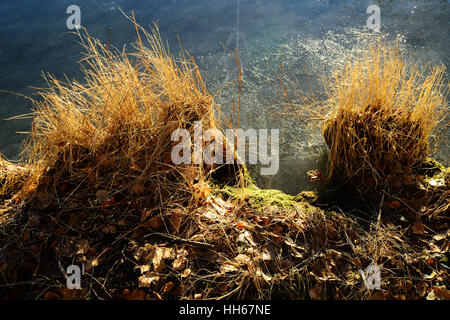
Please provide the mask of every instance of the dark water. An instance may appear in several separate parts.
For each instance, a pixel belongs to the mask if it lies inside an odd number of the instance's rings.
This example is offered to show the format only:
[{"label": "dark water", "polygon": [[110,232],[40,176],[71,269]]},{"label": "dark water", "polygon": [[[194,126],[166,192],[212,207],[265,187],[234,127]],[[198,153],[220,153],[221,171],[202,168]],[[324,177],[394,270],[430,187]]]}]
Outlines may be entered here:
[{"label": "dark water", "polygon": [[[450,1],[407,1],[269,0],[121,0],[111,1],[77,0],[0,0],[0,89],[31,96],[36,90],[29,87],[46,87],[41,72],[53,74],[58,78],[81,79],[78,62],[81,57],[77,37],[66,28],[66,8],[74,3],[81,8],[81,24],[92,35],[106,43],[112,27],[111,44],[119,49],[135,40],[134,28],[118,9],[119,6],[128,15],[133,9],[138,23],[147,27],[157,20],[162,35],[174,52],[178,50],[177,33],[181,37],[183,46],[195,59],[205,74],[210,92],[215,93],[224,84],[236,76],[236,67],[222,43],[231,49],[238,48],[243,68],[242,128],[279,128],[282,140],[280,170],[277,176],[259,178],[264,186],[280,188],[291,194],[310,186],[304,172],[319,167],[319,156],[324,148],[321,136],[291,120],[279,121],[270,118],[275,97],[272,68],[278,67],[281,55],[301,81],[305,80],[304,65],[313,78],[323,75],[325,67],[329,69],[340,66],[357,43],[372,41],[379,36],[391,41],[398,40],[404,49],[412,50],[414,59],[422,64],[443,64],[449,69]],[[0,152],[9,158],[16,158],[24,135],[15,133],[29,130],[30,120],[7,121],[2,119],[29,112],[31,103],[20,96],[0,92]],[[372,3],[381,7],[381,32],[376,34],[366,27],[367,8]],[[232,86],[222,90],[217,100],[225,113],[229,113],[236,92]],[[449,146],[442,148],[437,158],[449,165]]]}]

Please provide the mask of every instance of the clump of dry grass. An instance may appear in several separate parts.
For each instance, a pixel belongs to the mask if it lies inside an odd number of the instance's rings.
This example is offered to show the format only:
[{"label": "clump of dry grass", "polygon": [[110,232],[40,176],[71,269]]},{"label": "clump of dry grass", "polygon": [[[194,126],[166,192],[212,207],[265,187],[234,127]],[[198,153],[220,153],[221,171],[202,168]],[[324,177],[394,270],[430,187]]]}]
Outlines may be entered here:
[{"label": "clump of dry grass", "polygon": [[187,191],[193,184],[204,179],[203,165],[186,165],[174,166],[171,160],[172,143],[171,134],[178,128],[193,130],[193,121],[201,121],[205,129],[218,127],[214,112],[214,102],[207,90],[195,62],[183,53],[176,59],[170,55],[162,43],[157,26],[149,33],[135,23],[138,38],[134,53],[114,52],[87,34],[81,38],[86,52],[83,60],[84,82],[64,82],[49,76],[49,88],[41,93],[42,100],[35,102],[32,128],[23,155],[33,172],[24,189],[24,193],[32,191],[45,192],[66,183],[70,192],[80,191],[87,193],[100,189],[108,190],[111,197],[122,198],[126,195],[154,194],[154,206],[173,199],[190,201]]},{"label": "clump of dry grass", "polygon": [[444,112],[448,112],[446,97],[448,89],[443,79],[444,67],[423,68],[405,61],[397,47],[390,47],[382,43],[370,46],[364,53],[348,61],[342,70],[338,70],[332,77],[325,82],[325,101],[318,102],[315,96],[306,98],[303,93],[299,95],[302,101],[299,105],[294,105],[295,114],[303,119],[319,119],[324,138],[329,148],[328,172],[330,176],[335,174],[346,180],[360,183],[370,180],[379,185],[391,172],[408,171],[415,164],[425,160],[431,149],[439,143],[438,139],[431,140],[432,135],[438,133],[439,125],[445,118]]}]

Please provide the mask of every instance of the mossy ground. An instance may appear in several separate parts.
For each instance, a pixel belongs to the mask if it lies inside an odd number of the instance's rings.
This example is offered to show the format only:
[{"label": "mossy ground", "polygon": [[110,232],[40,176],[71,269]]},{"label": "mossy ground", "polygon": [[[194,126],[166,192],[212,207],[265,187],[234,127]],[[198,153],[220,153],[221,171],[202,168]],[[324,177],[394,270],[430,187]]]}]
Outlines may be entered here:
[{"label": "mossy ground", "polygon": [[220,194],[233,200],[246,200],[253,209],[258,210],[262,210],[270,206],[273,206],[284,209],[293,207],[304,200],[301,196],[300,197],[289,195],[280,190],[274,189],[261,189],[254,184],[252,184],[244,188],[227,186],[217,191]]}]

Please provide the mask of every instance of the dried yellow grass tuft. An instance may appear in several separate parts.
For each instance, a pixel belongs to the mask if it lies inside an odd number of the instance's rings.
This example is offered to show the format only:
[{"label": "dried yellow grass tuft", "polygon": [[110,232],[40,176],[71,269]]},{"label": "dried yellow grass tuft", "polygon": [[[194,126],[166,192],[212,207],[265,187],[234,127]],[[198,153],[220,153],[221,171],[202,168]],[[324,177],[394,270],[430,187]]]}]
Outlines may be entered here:
[{"label": "dried yellow grass tuft", "polygon": [[172,132],[180,128],[192,130],[194,121],[201,121],[205,129],[218,127],[214,112],[214,103],[212,97],[207,91],[199,70],[194,61],[183,53],[176,59],[170,55],[162,43],[157,26],[149,33],[135,23],[138,40],[132,53],[114,52],[86,33],[81,39],[86,52],[83,61],[84,82],[64,82],[48,76],[49,88],[40,93],[42,99],[34,102],[33,124],[23,155],[32,171],[32,178],[28,179],[24,190],[49,189],[68,182],[70,190],[88,192],[92,189],[106,189],[111,195],[140,194],[154,195],[154,206],[175,199],[179,202],[187,199],[189,187],[205,178],[202,165],[186,165],[174,166],[171,160],[171,151],[175,142],[171,141]]},{"label": "dried yellow grass tuft", "polygon": [[[447,94],[448,88],[443,79],[445,68],[441,66],[423,68],[405,61],[397,47],[391,47],[379,42],[368,47],[362,54],[346,63],[342,70],[338,70],[332,77],[325,82],[325,100],[319,103],[313,94],[307,98],[303,98],[301,103],[292,107],[297,115],[303,119],[318,120],[329,149],[328,171],[330,176],[336,174],[346,179],[362,182],[366,179],[374,179],[375,183],[380,183],[389,173],[404,170],[425,159],[430,152],[430,146],[437,146],[444,130],[439,130],[439,126],[448,116]],[[429,139],[436,133],[434,140]],[[305,97],[302,91],[299,97]]]}]

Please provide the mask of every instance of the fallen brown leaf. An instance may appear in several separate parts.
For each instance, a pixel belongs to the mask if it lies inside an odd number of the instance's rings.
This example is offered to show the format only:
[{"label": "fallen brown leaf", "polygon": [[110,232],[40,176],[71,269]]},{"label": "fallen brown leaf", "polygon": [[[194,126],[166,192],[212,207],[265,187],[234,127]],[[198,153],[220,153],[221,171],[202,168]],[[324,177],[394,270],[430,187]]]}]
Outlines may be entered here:
[{"label": "fallen brown leaf", "polygon": [[164,294],[165,293],[168,293],[172,291],[174,289],[175,285],[173,282],[170,281],[166,283],[163,289]]},{"label": "fallen brown leaf", "polygon": [[202,294],[194,294],[194,300],[200,300],[202,298]]},{"label": "fallen brown leaf", "polygon": [[176,234],[178,233],[181,225],[182,219],[182,215],[180,211],[175,211],[171,213],[170,218],[170,222]]},{"label": "fallen brown leaf", "polygon": [[184,278],[188,277],[191,273],[191,269],[188,268],[184,270],[181,276],[183,278]]},{"label": "fallen brown leaf", "polygon": [[450,290],[448,290],[444,287],[445,288],[437,287],[433,287],[434,295],[435,296],[437,300],[450,300]]},{"label": "fallen brown leaf", "polygon": [[133,195],[141,195],[145,193],[145,186],[141,184],[134,184],[130,189],[130,193]]},{"label": "fallen brown leaf", "polygon": [[90,249],[90,247],[89,243],[87,239],[82,239],[78,241],[77,245],[78,249],[77,254],[83,254],[87,253]]},{"label": "fallen brown leaf", "polygon": [[147,228],[149,228],[157,231],[161,230],[164,225],[163,218],[161,215],[157,215],[142,223],[142,227]]},{"label": "fallen brown leaf", "polygon": [[44,296],[44,299],[47,300],[60,300],[61,298],[61,296],[57,293],[56,292],[52,292],[50,291],[51,292],[46,292]]},{"label": "fallen brown leaf", "polygon": [[151,272],[139,277],[139,287],[150,287],[152,283],[154,283],[160,280],[160,277],[158,273],[154,272]]},{"label": "fallen brown leaf", "polygon": [[388,206],[390,208],[395,209],[399,209],[401,207],[401,203],[398,201],[389,201],[391,202],[386,202],[386,206]]},{"label": "fallen brown leaf", "polygon": [[106,190],[104,190],[100,189],[99,191],[98,189],[95,195],[96,199],[99,201],[103,201],[108,199],[109,197],[109,192]]},{"label": "fallen brown leaf", "polygon": [[425,231],[425,229],[423,223],[420,221],[419,221],[412,225],[412,230],[414,234],[423,235]]},{"label": "fallen brown leaf", "polygon": [[322,284],[318,282],[309,290],[309,294],[312,300],[322,300],[322,293],[323,289],[322,288]]},{"label": "fallen brown leaf", "polygon": [[113,225],[107,224],[102,227],[101,231],[106,234],[114,233],[116,231],[116,227]]},{"label": "fallen brown leaf", "polygon": [[34,228],[38,227],[40,224],[40,220],[39,216],[35,215],[33,215],[29,217],[29,227]]}]

